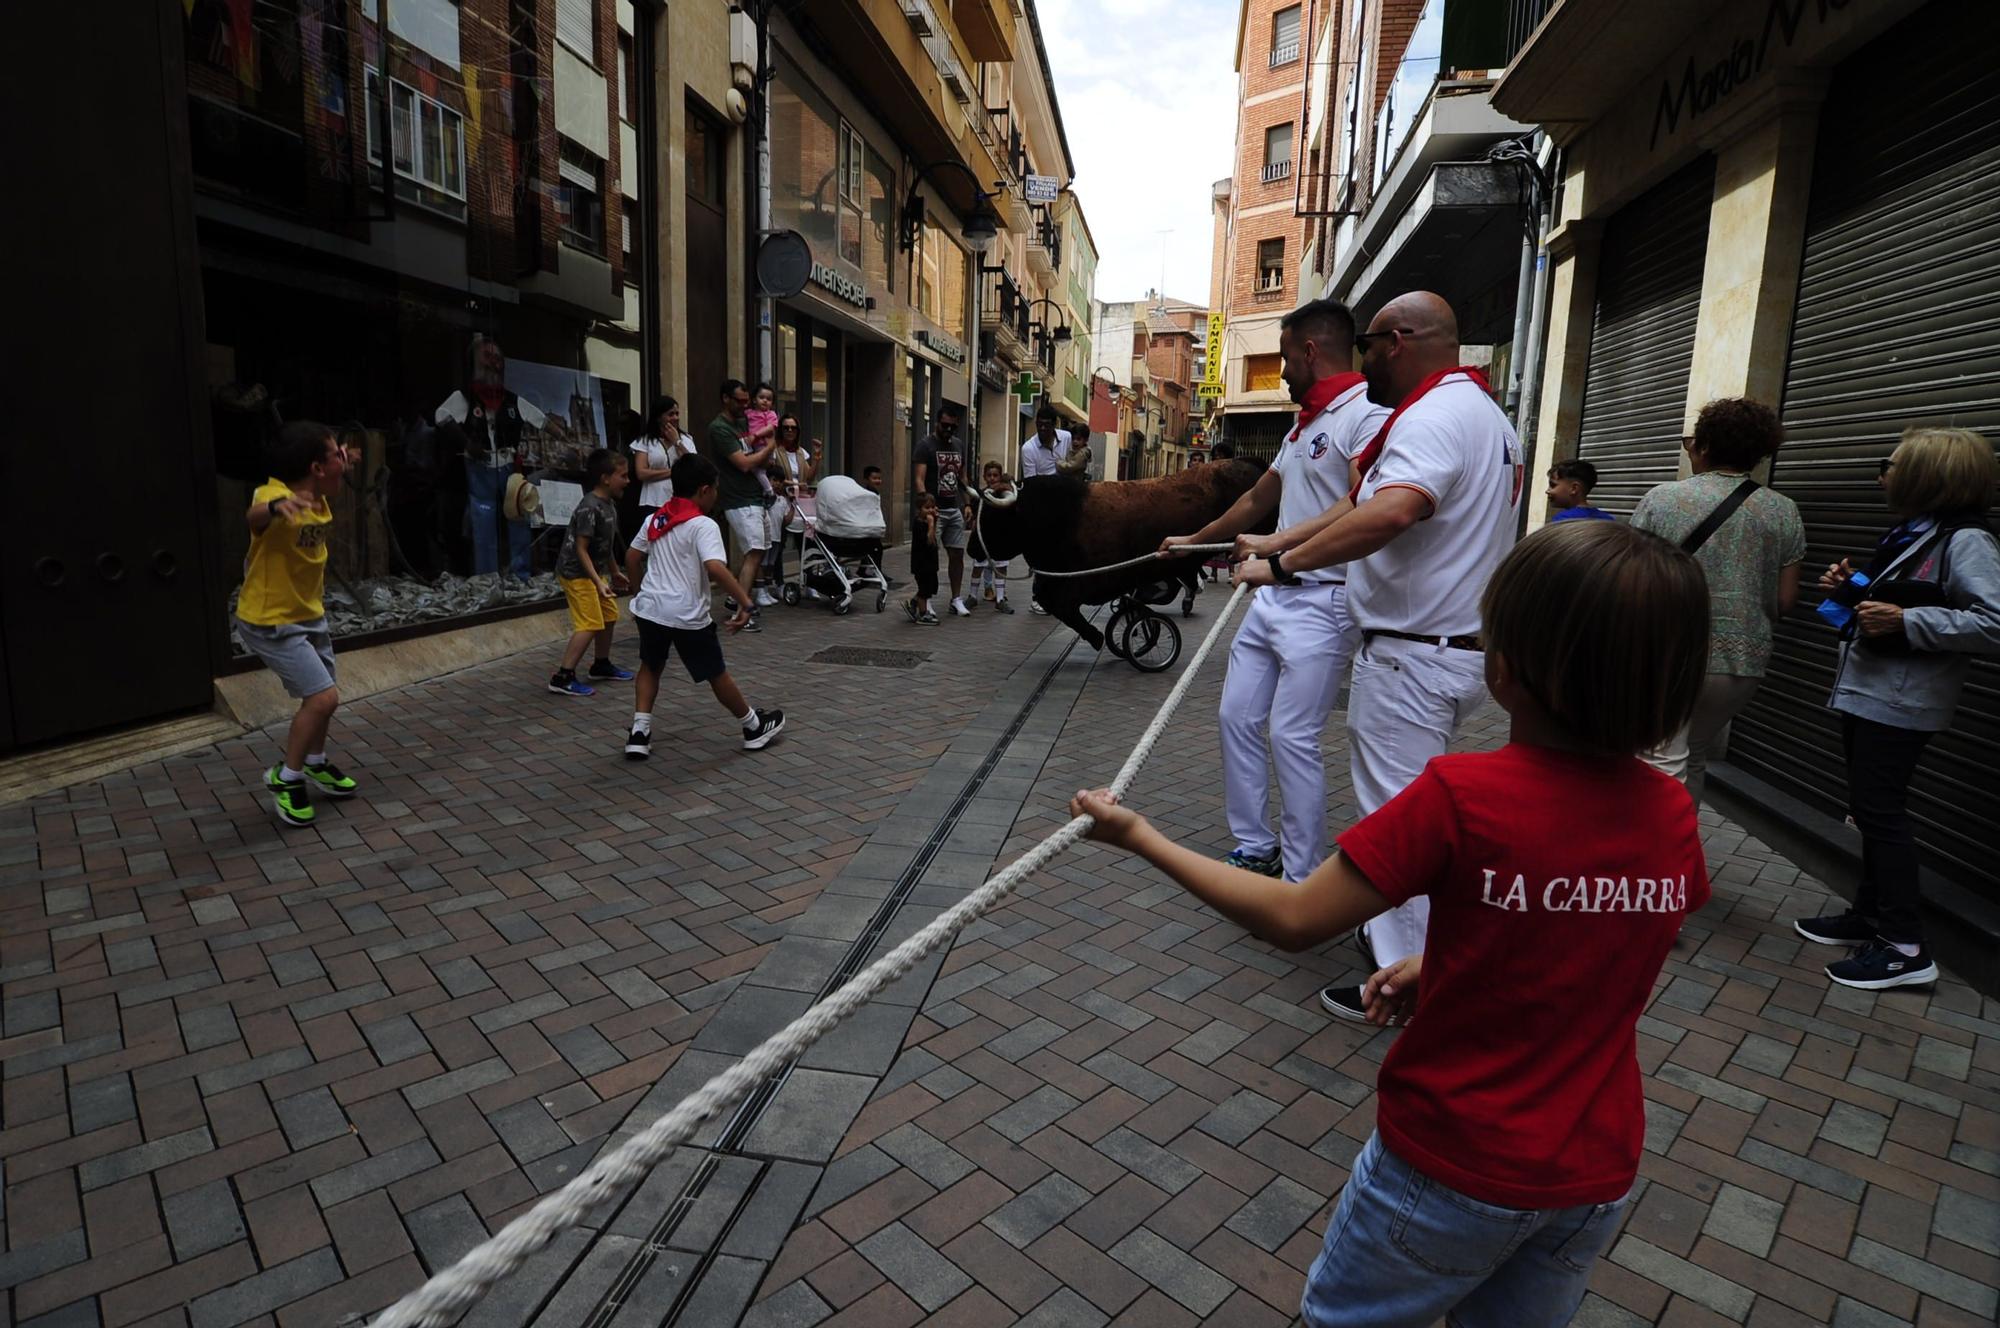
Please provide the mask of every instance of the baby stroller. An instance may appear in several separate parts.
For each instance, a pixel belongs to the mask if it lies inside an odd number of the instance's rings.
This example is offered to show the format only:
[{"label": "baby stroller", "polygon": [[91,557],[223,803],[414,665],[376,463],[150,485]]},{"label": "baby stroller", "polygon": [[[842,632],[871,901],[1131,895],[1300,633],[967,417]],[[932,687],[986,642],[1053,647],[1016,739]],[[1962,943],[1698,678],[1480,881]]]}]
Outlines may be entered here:
[{"label": "baby stroller", "polygon": [[798,577],[784,586],[781,592],[786,604],[798,604],[806,588],[829,600],[836,616],[851,612],[857,594],[871,587],[877,591],[875,608],[878,613],[885,609],[889,584],[880,566],[886,529],[879,495],[849,477],[834,475],[819,481],[815,495],[798,499],[804,529]]}]

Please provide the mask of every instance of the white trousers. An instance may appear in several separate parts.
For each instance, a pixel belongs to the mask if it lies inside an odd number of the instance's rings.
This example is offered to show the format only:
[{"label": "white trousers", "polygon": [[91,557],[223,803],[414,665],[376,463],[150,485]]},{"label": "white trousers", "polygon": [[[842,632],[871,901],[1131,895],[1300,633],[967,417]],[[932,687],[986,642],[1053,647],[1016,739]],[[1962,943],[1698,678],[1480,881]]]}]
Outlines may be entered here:
[{"label": "white trousers", "polygon": [[[1239,850],[1262,857],[1281,847],[1284,878],[1302,881],[1326,856],[1326,790],[1321,734],[1359,639],[1346,613],[1344,586],[1317,584],[1259,587],[1234,640],[1219,709],[1226,814]],[[1281,834],[1274,838],[1269,823],[1267,759],[1275,767],[1281,803]]]},{"label": "white trousers", "polygon": [[[1360,814],[1370,815],[1407,787],[1433,758],[1446,753],[1461,724],[1478,708],[1486,694],[1482,654],[1379,636],[1363,644],[1354,661],[1348,713],[1352,779]],[[1370,921],[1365,930],[1379,966],[1388,966],[1423,950],[1429,911],[1429,898],[1420,896]]]}]

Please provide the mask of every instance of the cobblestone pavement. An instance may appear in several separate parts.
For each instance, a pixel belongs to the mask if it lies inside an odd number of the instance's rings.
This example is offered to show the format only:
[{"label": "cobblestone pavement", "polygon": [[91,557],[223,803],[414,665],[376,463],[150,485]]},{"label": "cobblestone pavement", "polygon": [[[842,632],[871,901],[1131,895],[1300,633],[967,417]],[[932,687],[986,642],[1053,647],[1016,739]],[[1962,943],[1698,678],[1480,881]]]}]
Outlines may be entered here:
[{"label": "cobblestone pavement", "polygon": [[[901,619],[799,609],[727,649],[752,701],[788,707],[789,733],[765,754],[744,754],[706,691],[670,681],[664,699],[686,722],[643,768],[619,760],[625,697],[566,702],[539,690],[555,647],[349,706],[338,751],[371,789],[302,833],[280,833],[256,787],[270,738],[234,742],[0,812],[0,1321],[22,1324],[323,1325],[381,1307],[459,1254],[1055,826],[1070,790],[1108,778],[1172,681],[1067,651],[1067,634],[1025,614],[918,629]],[[1130,861],[1085,845],[900,983],[775,1084],[491,1294],[466,1323],[548,1325],[1286,1323],[1348,1163],[1373,1124],[1373,1072],[1393,1035],[1333,1024],[1316,1009],[1316,987],[1359,970],[1346,943],[1290,957],[1248,939]],[[1933,993],[1832,991],[1782,919],[1826,905],[1822,887],[1728,822],[1708,822],[1715,902],[1685,929],[1640,1032],[1649,1126],[1640,1188],[1579,1324],[1991,1324],[2000,1280],[2000,1005],[1949,979]],[[1213,714],[1219,659],[1133,791],[1136,804],[1192,843],[1224,849]],[[808,661],[829,645],[930,652],[918,669]],[[1327,734],[1336,824],[1351,814],[1338,721]],[[1466,743],[1498,742],[1501,719],[1489,713]]]}]

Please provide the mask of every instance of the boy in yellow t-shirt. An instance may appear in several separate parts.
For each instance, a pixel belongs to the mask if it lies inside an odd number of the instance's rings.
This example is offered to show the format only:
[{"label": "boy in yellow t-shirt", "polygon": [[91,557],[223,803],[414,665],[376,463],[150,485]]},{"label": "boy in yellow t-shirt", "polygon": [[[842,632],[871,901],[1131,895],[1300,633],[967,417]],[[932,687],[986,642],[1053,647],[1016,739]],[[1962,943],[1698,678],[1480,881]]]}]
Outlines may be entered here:
[{"label": "boy in yellow t-shirt", "polygon": [[282,823],[306,827],[313,823],[312,789],[336,799],[352,797],[359,786],[326,759],[326,737],[338,701],[332,645],[322,601],[331,513],[329,497],[339,489],[347,456],[330,427],[300,420],[284,426],[271,453],[275,475],[256,490],[245,518],[252,535],[236,609],[238,637],[302,704],[289,729],[283,761],[265,772]]}]

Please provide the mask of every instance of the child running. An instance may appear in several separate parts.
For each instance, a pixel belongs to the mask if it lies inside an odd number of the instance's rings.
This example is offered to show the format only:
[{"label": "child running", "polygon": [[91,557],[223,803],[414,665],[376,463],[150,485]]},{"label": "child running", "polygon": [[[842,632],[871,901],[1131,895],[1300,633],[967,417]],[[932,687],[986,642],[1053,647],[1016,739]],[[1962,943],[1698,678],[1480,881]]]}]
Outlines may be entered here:
[{"label": "child running", "polygon": [[557,561],[556,574],[565,594],[573,631],[559,665],[547,684],[549,691],[565,696],[590,697],[596,689],[577,679],[576,671],[585,650],[595,644],[595,660],[588,673],[593,681],[630,681],[635,675],[614,665],[609,654],[618,613],[615,595],[630,588],[625,573],[616,567],[614,547],[618,532],[617,501],[630,483],[625,457],[604,448],[590,454],[585,469],[592,487],[573,511]]},{"label": "child running", "polygon": [[1416,895],[1429,895],[1432,911],[1426,951],[1372,976],[1363,992],[1373,1021],[1410,1023],[1379,1068],[1377,1130],[1358,1155],[1306,1284],[1301,1311],[1310,1328],[1426,1328],[1448,1314],[1455,1325],[1531,1328],[1569,1324],[1635,1180],[1646,1127],[1634,1027],[1684,918],[1710,898],[1694,804],[1680,784],[1634,758],[1685,724],[1700,688],[1707,654],[1708,595],[1698,566],[1672,544],[1619,523],[1580,521],[1545,528],[1520,543],[1495,571],[1482,602],[1486,683],[1511,718],[1510,743],[1496,751],[1438,756],[1402,794],[1338,838],[1339,851],[1290,889],[1175,844],[1103,791],[1078,793],[1071,811],[1097,818],[1091,837],[1141,855],[1237,924],[1290,951],[1311,948]]},{"label": "child running", "polygon": [[246,518],[251,537],[236,609],[238,637],[301,704],[288,730],[283,760],[266,771],[265,781],[282,824],[302,828],[314,824],[313,790],[335,800],[355,796],[358,783],[329,762],[326,752],[330,722],[338,705],[333,648],[322,602],[332,516],[329,498],[340,489],[347,455],[328,425],[298,420],[283,427],[271,453],[275,475],[255,490]]},{"label": "child running", "polygon": [[733,634],[750,622],[750,597],[728,567],[719,527],[706,513],[716,505],[719,473],[713,462],[697,454],[676,459],[671,474],[674,496],[647,519],[626,553],[627,577],[640,587],[630,604],[640,637],[640,666],[635,686],[635,714],[624,752],[629,760],[649,759],[652,716],[662,670],[670,653],[678,652],[691,680],[709,683],[718,701],[742,723],[744,749],[755,751],[768,746],[784,728],[785,714],[776,708],[760,712],[749,705],[727,670],[711,614],[709,583],[713,582],[734,598],[735,608],[726,625]]}]

